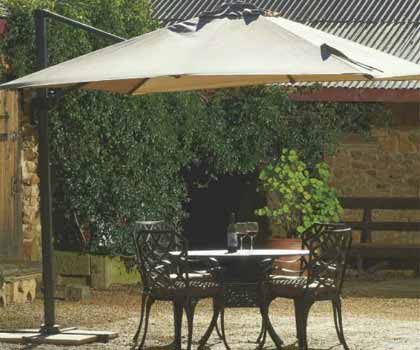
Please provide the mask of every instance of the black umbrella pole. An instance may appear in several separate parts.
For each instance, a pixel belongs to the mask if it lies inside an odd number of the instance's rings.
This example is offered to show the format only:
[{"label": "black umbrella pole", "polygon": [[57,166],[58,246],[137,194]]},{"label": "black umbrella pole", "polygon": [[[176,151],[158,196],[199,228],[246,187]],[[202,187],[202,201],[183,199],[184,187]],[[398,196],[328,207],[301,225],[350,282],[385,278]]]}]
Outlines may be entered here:
[{"label": "black umbrella pole", "polygon": [[[38,111],[39,159],[40,192],[42,239],[42,268],[44,299],[44,323],[41,328],[41,332],[46,335],[59,333],[59,329],[55,324],[55,282],[53,252],[52,227],[52,215],[51,176],[49,154],[48,108],[47,101],[48,91],[45,89],[40,92],[40,102]],[[47,49],[47,42],[46,19],[42,12],[35,12],[36,32],[36,40],[38,69],[46,68],[48,64]]]},{"label": "black umbrella pole", "polygon": [[42,333],[47,334],[54,334],[58,332],[55,322],[55,279],[53,261],[52,221],[51,214],[51,190],[50,175],[49,154],[48,125],[47,110],[44,104],[39,112],[39,164],[40,184],[41,206],[42,245],[42,264],[44,300],[44,324],[42,327]]},{"label": "black umbrella pole", "polygon": [[[40,185],[42,240],[42,270],[44,293],[44,324],[41,328],[41,332],[46,335],[59,333],[59,328],[55,324],[55,282],[52,227],[52,206],[51,183],[51,175],[49,154],[48,101],[48,90],[44,89],[39,92],[38,119],[39,149],[39,167]],[[90,33],[118,42],[124,41],[125,39],[104,31],[71,19],[46,10],[39,9],[35,11],[35,25],[36,39],[37,59],[38,69],[43,69],[48,67],[47,22],[47,18],[63,23],[72,27],[81,29]]]}]

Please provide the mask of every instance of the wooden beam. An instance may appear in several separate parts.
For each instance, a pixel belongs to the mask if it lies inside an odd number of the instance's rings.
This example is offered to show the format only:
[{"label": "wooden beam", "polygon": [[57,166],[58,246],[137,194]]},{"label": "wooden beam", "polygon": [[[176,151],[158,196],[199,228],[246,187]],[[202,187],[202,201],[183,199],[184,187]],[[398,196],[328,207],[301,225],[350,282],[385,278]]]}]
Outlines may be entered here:
[{"label": "wooden beam", "polygon": [[420,198],[416,197],[408,197],[404,198],[396,197],[391,198],[383,197],[341,197],[340,202],[343,207],[347,209],[362,209],[366,208],[371,209],[392,209],[397,210],[420,209]]},{"label": "wooden beam", "polygon": [[[361,230],[370,233],[370,231],[420,231],[420,222],[392,222],[388,221],[384,222],[367,222],[369,223],[362,222],[358,222],[346,221],[345,223],[351,227],[355,230]],[[365,243],[370,240],[368,239],[361,242],[361,243]]]},{"label": "wooden beam", "polygon": [[289,98],[294,101],[301,101],[314,102],[319,101],[342,102],[392,102],[401,103],[416,102],[420,103],[420,89],[386,89],[364,88],[322,88],[313,92],[303,93],[298,93],[290,94]]}]

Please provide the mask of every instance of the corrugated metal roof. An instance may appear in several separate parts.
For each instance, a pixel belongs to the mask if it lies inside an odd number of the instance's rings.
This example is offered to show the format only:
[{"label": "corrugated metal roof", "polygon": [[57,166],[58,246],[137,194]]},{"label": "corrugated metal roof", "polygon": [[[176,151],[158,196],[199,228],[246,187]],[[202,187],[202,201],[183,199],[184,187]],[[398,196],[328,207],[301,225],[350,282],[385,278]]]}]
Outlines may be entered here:
[{"label": "corrugated metal roof", "polygon": [[[247,0],[251,3],[261,8],[279,13],[280,16],[300,22],[316,28],[411,61],[420,65],[420,0]],[[153,16],[165,26],[177,22],[186,20],[196,16],[203,11],[210,11],[227,1],[221,0],[150,0],[154,8]],[[329,83],[324,85],[330,87],[369,88],[400,89],[420,89],[420,81],[406,81],[404,82],[355,82]]]}]

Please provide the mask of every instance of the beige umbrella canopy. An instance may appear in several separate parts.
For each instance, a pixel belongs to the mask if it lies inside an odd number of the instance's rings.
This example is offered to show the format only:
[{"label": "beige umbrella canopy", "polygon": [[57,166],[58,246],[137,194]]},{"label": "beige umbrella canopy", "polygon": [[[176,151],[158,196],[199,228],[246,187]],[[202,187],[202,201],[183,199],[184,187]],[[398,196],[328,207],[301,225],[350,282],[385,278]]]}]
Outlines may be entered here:
[{"label": "beige umbrella canopy", "polygon": [[60,87],[78,86],[83,89],[108,91],[126,94],[139,95],[156,92],[181,91],[284,82],[307,82],[377,80],[415,80],[420,78],[420,66],[384,53],[271,14],[247,4],[237,3],[223,5],[214,12],[204,13],[197,18],[154,31],[48,68],[2,85],[1,88]]}]

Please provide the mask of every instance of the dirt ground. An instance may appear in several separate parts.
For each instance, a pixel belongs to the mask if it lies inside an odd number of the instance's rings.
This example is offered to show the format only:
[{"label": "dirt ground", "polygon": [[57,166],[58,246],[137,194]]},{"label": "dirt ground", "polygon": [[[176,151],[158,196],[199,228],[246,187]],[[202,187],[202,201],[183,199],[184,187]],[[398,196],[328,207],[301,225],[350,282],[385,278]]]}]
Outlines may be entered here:
[{"label": "dirt ground", "polygon": [[[349,281],[344,294],[343,305],[345,335],[351,349],[378,350],[420,350],[420,287],[417,291],[420,280],[409,279],[396,281],[391,285],[389,281],[367,281],[360,279]],[[131,339],[137,327],[140,295],[136,288],[119,287],[109,291],[92,291],[92,297],[89,301],[81,302],[57,301],[57,321],[62,327],[77,326],[87,329],[109,330],[119,332],[119,337],[107,344],[95,344],[78,347],[68,347],[64,349],[100,350],[128,350],[131,346]],[[260,325],[260,317],[257,309],[242,308],[226,310],[226,326],[228,341],[233,349],[256,349],[255,340],[258,334]],[[310,349],[315,350],[341,349],[336,336],[333,322],[331,306],[327,301],[314,305],[309,318],[308,333]],[[173,338],[172,309],[170,303],[156,303],[152,309],[151,324],[146,344],[148,349],[157,349],[166,344],[170,343]],[[0,310],[0,328],[37,328],[42,321],[42,300],[37,300],[31,304],[12,306]],[[295,327],[292,302],[278,299],[271,307],[272,322],[286,344],[284,349],[289,350],[298,349],[295,345]],[[194,338],[197,342],[205,330],[211,317],[211,301],[203,301],[197,307],[194,325]],[[0,350],[34,349],[41,350],[58,350],[64,348],[50,345],[29,346],[0,344]],[[214,350],[225,349],[218,337],[214,335],[209,339],[208,348]],[[414,296],[401,298],[398,292],[399,288],[409,288],[414,289]],[[273,342],[267,342],[265,349],[275,349]]]}]

